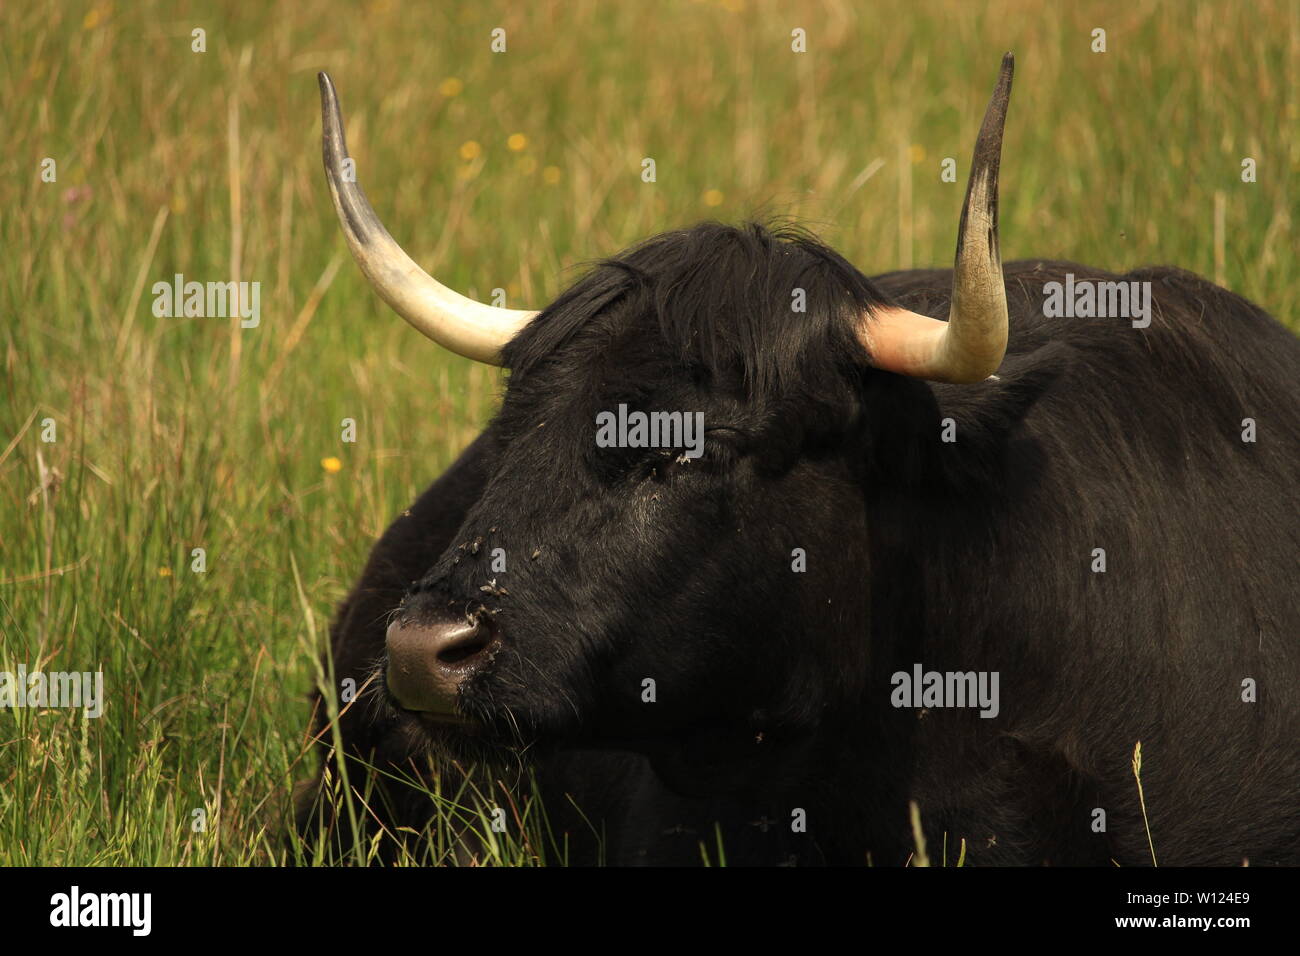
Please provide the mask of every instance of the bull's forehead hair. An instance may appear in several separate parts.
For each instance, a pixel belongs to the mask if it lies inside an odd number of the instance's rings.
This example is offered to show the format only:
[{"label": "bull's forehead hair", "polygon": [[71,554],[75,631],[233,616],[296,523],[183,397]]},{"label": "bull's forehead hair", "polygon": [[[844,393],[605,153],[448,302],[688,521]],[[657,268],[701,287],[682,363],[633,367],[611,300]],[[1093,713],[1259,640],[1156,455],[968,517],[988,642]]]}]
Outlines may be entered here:
[{"label": "bull's forehead hair", "polygon": [[620,373],[672,363],[714,385],[736,387],[756,397],[791,391],[798,383],[864,362],[853,328],[863,312],[884,304],[883,298],[851,264],[803,229],[788,224],[731,226],[706,222],[689,229],[662,234],[600,264],[562,295],[504,349],[504,358],[515,380],[527,380],[532,372],[548,368],[572,375],[575,364],[610,371],[601,355],[618,356]]}]

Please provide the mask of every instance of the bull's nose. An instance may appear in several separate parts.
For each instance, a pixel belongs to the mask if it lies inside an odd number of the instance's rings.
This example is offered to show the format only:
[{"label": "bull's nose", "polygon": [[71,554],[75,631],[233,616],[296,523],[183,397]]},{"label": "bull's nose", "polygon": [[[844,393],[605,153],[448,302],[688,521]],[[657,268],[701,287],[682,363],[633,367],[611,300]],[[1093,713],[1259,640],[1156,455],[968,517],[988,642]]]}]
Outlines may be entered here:
[{"label": "bull's nose", "polygon": [[386,645],[388,662],[386,678],[390,692],[402,707],[409,710],[454,716],[457,693],[462,683],[487,662],[496,640],[491,621],[481,619],[468,619],[463,616],[443,615],[416,621],[394,621],[387,630]]}]

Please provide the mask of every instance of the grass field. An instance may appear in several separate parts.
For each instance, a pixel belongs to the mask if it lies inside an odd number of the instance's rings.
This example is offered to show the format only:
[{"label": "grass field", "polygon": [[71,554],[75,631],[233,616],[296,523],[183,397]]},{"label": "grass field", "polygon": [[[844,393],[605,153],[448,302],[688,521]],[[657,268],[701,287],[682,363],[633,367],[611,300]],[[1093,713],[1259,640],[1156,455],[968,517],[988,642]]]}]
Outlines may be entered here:
[{"label": "grass field", "polygon": [[[495,372],[440,352],[385,309],[348,258],[321,174],[316,70],[328,68],[340,90],[359,179],[391,231],[421,263],[454,288],[483,297],[502,287],[511,307],[543,306],[591,261],[654,233],[708,218],[800,217],[867,273],[950,262],[971,145],[1004,50],[1018,57],[1002,172],[1002,257],[1061,257],[1117,270],[1169,262],[1212,277],[1300,329],[1300,1],[1040,3],[824,2],[553,3],[182,3],[8,3],[0,7],[0,97],[8,146],[0,164],[0,670],[103,671],[105,714],[95,721],[74,710],[0,709],[0,864],[267,864],[285,859],[276,835],[290,785],[306,776],[307,703],[332,610],[357,576],[372,541],[490,418],[501,384]],[[237,318],[156,318],[151,287],[178,273],[197,281],[260,281],[260,325],[242,329]],[[563,855],[518,843],[477,862],[555,861]],[[943,158],[957,159],[957,184],[940,181]],[[506,29],[506,53],[490,52],[493,28]],[[807,53],[791,52],[793,29],[807,30]],[[356,443],[341,442],[342,419],[356,420]],[[655,159],[657,182],[641,181],[642,158]],[[1242,182],[1242,159],[1255,159],[1257,182]],[[1092,53],[1094,28],[1106,30],[1106,53]],[[194,28],[206,30],[206,53],[192,51]],[[193,548],[205,549],[206,571],[193,572]]]}]

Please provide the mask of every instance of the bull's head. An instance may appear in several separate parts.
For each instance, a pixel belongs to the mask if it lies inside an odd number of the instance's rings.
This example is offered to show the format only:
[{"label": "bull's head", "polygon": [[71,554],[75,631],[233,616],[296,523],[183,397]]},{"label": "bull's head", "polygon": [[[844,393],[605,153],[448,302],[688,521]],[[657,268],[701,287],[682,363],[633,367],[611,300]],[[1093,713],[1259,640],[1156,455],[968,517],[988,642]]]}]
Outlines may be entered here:
[{"label": "bull's head", "polygon": [[[881,409],[897,405],[898,389],[925,390],[916,381],[981,383],[999,369],[1009,326],[997,237],[998,165],[1013,68],[1009,53],[978,136],[959,231],[947,322],[891,305],[865,277],[832,251],[801,234],[708,225],[656,238],[597,268],[541,313],[491,308],[450,291],[420,269],[386,232],[358,185],[344,178],[345,146],[339,105],[331,80],[321,73],[325,170],[350,250],[379,295],[420,332],[458,354],[511,369],[502,409],[486,432],[485,482],[454,543],[412,588],[387,633],[387,689],[398,705],[444,741],[578,740],[641,747],[667,764],[705,764],[757,740],[801,737],[862,692],[870,618],[867,496],[881,435]],[[598,416],[620,408],[703,415],[699,447],[604,447],[596,440]],[[499,547],[507,554],[508,574],[492,573],[490,557]],[[794,290],[803,290],[804,309],[792,309]]]}]

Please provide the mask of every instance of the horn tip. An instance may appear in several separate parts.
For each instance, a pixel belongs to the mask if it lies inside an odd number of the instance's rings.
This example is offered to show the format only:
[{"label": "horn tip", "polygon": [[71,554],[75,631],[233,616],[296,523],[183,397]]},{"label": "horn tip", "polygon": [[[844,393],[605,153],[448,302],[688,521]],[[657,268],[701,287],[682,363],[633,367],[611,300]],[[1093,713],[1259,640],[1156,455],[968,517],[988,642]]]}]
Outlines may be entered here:
[{"label": "horn tip", "polygon": [[342,124],[341,110],[336,91],[328,72],[318,71],[321,102],[323,158],[327,175],[332,177],[347,153]]}]

